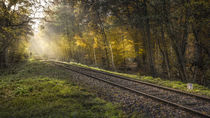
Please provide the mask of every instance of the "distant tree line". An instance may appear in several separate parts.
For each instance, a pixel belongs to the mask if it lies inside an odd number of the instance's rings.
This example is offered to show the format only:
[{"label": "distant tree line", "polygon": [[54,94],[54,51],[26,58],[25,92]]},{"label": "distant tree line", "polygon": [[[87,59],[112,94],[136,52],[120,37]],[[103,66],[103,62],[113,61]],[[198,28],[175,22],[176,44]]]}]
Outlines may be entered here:
[{"label": "distant tree line", "polygon": [[[210,85],[210,54],[209,23],[209,10],[210,4],[208,0],[124,0],[54,0],[55,8],[45,11],[48,15],[44,20],[42,31],[53,41],[58,45],[58,50],[60,50],[55,58],[66,61],[75,61],[81,63],[87,64],[114,70],[129,70],[131,65],[136,65],[136,70],[140,72],[140,74],[150,75],[154,77],[160,76],[169,80],[176,79],[186,82],[195,82],[204,85]],[[10,48],[14,48],[12,45],[14,41],[27,36],[31,23],[25,22],[29,20],[27,9],[28,10],[27,6],[21,6],[24,8],[16,10],[9,8],[12,5],[5,5],[5,2],[1,2],[0,13],[0,63],[2,67],[5,63],[7,54],[13,55]]]},{"label": "distant tree line", "polygon": [[66,40],[70,43],[62,49],[64,53],[59,58],[68,61],[73,60],[78,62],[110,69],[117,70],[115,69],[127,68],[132,61],[131,60],[135,61],[137,65],[137,69],[143,73],[154,77],[159,76],[170,79],[178,79],[187,82],[194,82],[205,85],[210,84],[210,52],[209,27],[209,9],[210,5],[208,0],[125,0],[65,0],[59,1],[59,0],[54,3],[58,4],[57,8],[49,14],[53,14],[48,20],[45,31],[50,33],[50,31],[63,37],[62,40]]}]

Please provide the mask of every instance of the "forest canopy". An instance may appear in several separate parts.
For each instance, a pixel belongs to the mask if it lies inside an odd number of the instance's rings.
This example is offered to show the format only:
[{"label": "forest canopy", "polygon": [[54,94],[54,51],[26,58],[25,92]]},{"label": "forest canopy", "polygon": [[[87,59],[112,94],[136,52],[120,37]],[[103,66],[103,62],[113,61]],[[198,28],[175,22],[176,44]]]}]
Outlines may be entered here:
[{"label": "forest canopy", "polygon": [[[138,72],[143,75],[150,75],[154,77],[159,76],[170,80],[177,79],[186,82],[194,82],[205,85],[210,85],[210,56],[209,21],[209,10],[210,4],[208,0],[148,0],[57,0],[51,1],[45,0],[46,3],[45,5],[36,0],[26,1],[28,0],[1,0],[0,5],[0,68],[8,66],[8,64],[28,58],[31,53],[36,58],[55,59],[69,62],[70,61],[86,64],[117,71],[129,71]],[[36,18],[31,17],[36,8],[44,8],[43,12],[45,16],[40,22],[39,31],[32,36],[28,35],[33,33],[33,23]],[[46,4],[50,4],[47,8]]]}]

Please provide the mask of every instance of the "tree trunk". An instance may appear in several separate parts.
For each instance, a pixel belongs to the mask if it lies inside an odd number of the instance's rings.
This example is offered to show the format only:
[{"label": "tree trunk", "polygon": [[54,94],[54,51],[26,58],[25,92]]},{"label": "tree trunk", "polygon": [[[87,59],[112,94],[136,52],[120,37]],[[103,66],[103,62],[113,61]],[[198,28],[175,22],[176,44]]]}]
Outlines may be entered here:
[{"label": "tree trunk", "polygon": [[93,48],[94,59],[94,63],[96,67],[97,65],[97,61],[95,48],[94,46]]},{"label": "tree trunk", "polygon": [[195,68],[193,74],[193,81],[199,83],[199,84],[203,84],[204,85],[205,83],[204,76],[201,75],[204,75],[205,72],[206,71],[201,68],[204,66],[203,62],[203,58],[202,56],[203,50],[201,46],[201,43],[198,36],[198,30],[197,32],[194,28],[193,30],[193,34],[195,38],[195,46],[194,61],[193,65]]},{"label": "tree trunk", "polygon": [[[175,52],[176,59],[178,67],[179,75],[180,76],[182,81],[187,81],[188,77],[186,69],[186,59],[185,57],[186,43],[188,36],[188,27],[189,17],[188,8],[185,8],[186,11],[185,14],[181,14],[184,16],[180,16],[180,20],[178,20],[179,22],[171,20],[170,22],[169,18],[169,14],[166,8],[166,3],[166,0],[164,0],[164,6],[163,6],[165,17],[163,21],[167,22],[166,23],[166,28],[168,35],[170,38],[172,46]],[[167,5],[168,6],[170,7],[170,3]],[[180,29],[178,29],[174,27],[178,27]],[[181,17],[185,17],[184,21],[183,18]],[[167,1],[168,2],[169,2],[171,1]]]},{"label": "tree trunk", "polygon": [[7,54],[7,49],[3,50],[0,54],[0,68],[2,68],[2,69],[7,67],[7,56],[6,52]]},{"label": "tree trunk", "polygon": [[123,65],[124,69],[123,69],[125,73],[126,71],[126,53],[125,48],[124,37],[122,35],[121,41],[122,39],[123,47]]},{"label": "tree trunk", "polygon": [[113,70],[117,71],[116,70],[116,69],[114,61],[114,57],[112,47],[109,41],[108,40],[109,50],[110,48],[111,60]]},{"label": "tree trunk", "polygon": [[168,78],[170,79],[171,78],[170,69],[170,64],[169,60],[168,53],[166,45],[164,32],[163,25],[162,23],[161,28],[161,39],[163,46],[163,50],[160,52],[162,52],[164,61],[166,66]]},{"label": "tree trunk", "polygon": [[145,24],[145,28],[147,39],[147,43],[146,41],[147,45],[147,49],[149,50],[147,50],[148,56],[147,54],[149,63],[150,74],[154,77],[156,76],[155,71],[154,63],[153,59],[153,55],[152,46],[151,47],[152,43],[150,31],[150,26],[149,21],[150,23],[149,19],[150,20],[148,17],[149,16],[148,14],[146,0],[144,0],[143,7],[144,5],[144,17],[146,17]]},{"label": "tree trunk", "polygon": [[109,56],[108,52],[109,48],[109,46],[107,38],[104,27],[102,22],[98,11],[96,11],[97,16],[99,23],[99,25],[103,38],[105,50],[106,60],[107,64],[107,68],[110,68]]},{"label": "tree trunk", "polygon": [[136,56],[136,60],[135,60],[137,64],[137,69],[141,68],[141,61],[139,53],[140,45],[139,44],[139,40],[137,38],[137,33],[139,32],[135,31],[133,38],[132,36],[134,43],[134,47]]},{"label": "tree trunk", "polygon": [[180,48],[177,43],[178,42],[172,41],[173,43],[173,47],[176,55],[178,66],[178,67],[180,74],[180,78],[181,76],[182,81],[187,81],[187,75],[185,67],[185,54],[184,56]]}]

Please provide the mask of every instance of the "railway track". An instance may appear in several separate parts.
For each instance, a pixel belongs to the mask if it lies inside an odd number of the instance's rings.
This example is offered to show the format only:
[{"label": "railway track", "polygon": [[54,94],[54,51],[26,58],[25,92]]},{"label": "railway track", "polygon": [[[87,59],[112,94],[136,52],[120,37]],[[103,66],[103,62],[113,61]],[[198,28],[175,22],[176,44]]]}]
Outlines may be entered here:
[{"label": "railway track", "polygon": [[72,65],[67,64],[60,62],[49,61],[57,65],[69,70],[86,76],[112,85],[129,91],[158,101],[184,110],[185,111],[193,113],[193,114],[201,116],[201,117],[210,118],[210,98],[198,95],[196,95],[184,92],[178,90],[160,86],[145,82],[140,81],[130,78],[117,75],[109,73],[91,69]]}]

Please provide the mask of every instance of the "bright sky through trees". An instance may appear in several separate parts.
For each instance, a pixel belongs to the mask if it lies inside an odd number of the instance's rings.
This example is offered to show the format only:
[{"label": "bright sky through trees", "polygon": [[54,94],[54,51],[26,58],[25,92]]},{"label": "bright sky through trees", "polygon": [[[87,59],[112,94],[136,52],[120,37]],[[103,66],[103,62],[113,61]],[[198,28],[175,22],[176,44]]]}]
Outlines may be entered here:
[{"label": "bright sky through trees", "polygon": [[7,63],[15,59],[20,60],[27,57],[27,50],[32,48],[26,48],[31,46],[37,51],[32,54],[38,54],[43,58],[55,58],[64,61],[74,61],[89,65],[93,65],[108,69],[124,71],[129,70],[134,70],[154,77],[161,76],[165,78],[176,79],[178,78],[183,81],[196,82],[202,84],[210,83],[210,65],[209,39],[208,35],[209,27],[209,2],[206,0],[190,0],[185,1],[181,0],[95,0],[23,0],[2,0],[0,6],[0,57],[0,66],[5,67]]},{"label": "bright sky through trees", "polygon": [[[31,65],[24,70],[20,63],[30,62],[39,59],[46,59],[61,61],[67,63],[71,62],[72,64],[85,65],[115,72],[138,75],[138,79],[143,79],[152,83],[160,84],[174,88],[180,88],[183,90],[187,89],[186,83],[193,83],[193,88],[196,93],[207,93],[209,96],[209,90],[201,88],[197,84],[210,88],[210,39],[209,41],[210,21],[209,14],[210,4],[209,0],[0,0],[0,77],[5,75],[7,81],[11,83],[15,81],[23,81],[19,78],[11,75],[11,82],[6,76],[8,74],[27,77],[27,73],[34,74],[38,76],[42,76],[44,72],[49,73],[48,69],[44,69],[35,74],[33,72],[41,69],[35,68]],[[17,92],[25,94],[34,90],[24,87],[20,90],[18,86]],[[57,76],[55,68],[48,68],[53,72],[52,76]],[[5,89],[9,96],[14,92],[9,92]],[[95,86],[98,82],[96,84],[92,81],[87,80]],[[162,110],[162,106],[159,107],[154,109]],[[106,86],[101,87],[108,92]],[[86,79],[81,76],[81,82]],[[1,98],[1,86],[0,84],[0,100]],[[127,103],[134,104],[133,100]],[[34,103],[34,101],[30,101],[26,103]],[[50,107],[43,104],[47,109]],[[14,109],[17,113],[22,112]],[[27,110],[34,111],[27,107]],[[16,70],[20,70],[20,75]],[[0,118],[2,113],[0,109]],[[10,100],[5,97],[6,101]],[[11,109],[8,113],[13,112]],[[0,104],[0,108],[4,109]],[[157,111],[158,115],[161,112]],[[124,83],[131,83],[120,81]],[[128,106],[133,107],[133,105]]]},{"label": "bright sky through trees", "polygon": [[34,28],[34,33],[37,33],[39,31],[39,27],[41,23],[41,22],[45,16],[46,15],[45,13],[45,9],[46,11],[48,7],[49,9],[51,5],[52,7],[52,4],[53,0],[38,0],[38,2],[33,6],[32,6],[31,10],[32,8],[33,12],[30,17],[35,18],[33,19],[34,23],[32,26],[33,30]]}]

